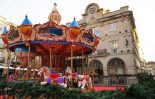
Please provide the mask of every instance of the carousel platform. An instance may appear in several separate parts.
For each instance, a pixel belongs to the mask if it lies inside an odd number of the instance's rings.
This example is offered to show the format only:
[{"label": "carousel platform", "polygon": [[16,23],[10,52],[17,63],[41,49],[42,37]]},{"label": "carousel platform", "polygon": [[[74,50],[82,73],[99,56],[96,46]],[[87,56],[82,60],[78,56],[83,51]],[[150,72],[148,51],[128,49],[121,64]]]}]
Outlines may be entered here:
[{"label": "carousel platform", "polygon": [[113,91],[117,90],[124,91],[125,87],[125,86],[116,85],[110,86],[104,86],[98,85],[94,85],[93,87],[95,91]]}]

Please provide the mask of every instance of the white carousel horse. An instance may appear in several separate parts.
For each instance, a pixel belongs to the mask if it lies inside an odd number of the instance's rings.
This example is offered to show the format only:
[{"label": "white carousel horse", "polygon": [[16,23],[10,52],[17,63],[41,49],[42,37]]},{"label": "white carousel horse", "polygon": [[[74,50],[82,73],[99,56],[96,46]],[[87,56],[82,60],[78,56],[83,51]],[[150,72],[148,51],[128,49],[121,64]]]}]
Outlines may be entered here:
[{"label": "white carousel horse", "polygon": [[67,76],[70,82],[72,78],[73,79],[78,82],[78,88],[79,86],[82,90],[83,89],[87,87],[88,88],[92,88],[92,80],[90,76],[88,75],[77,75],[76,73],[72,73],[71,69],[69,68],[71,67],[67,67],[66,70]]},{"label": "white carousel horse", "polygon": [[67,77],[63,76],[60,77],[58,73],[56,74],[51,74],[51,73],[50,69],[46,66],[42,66],[39,70],[38,74],[40,77],[40,79],[42,74],[43,74],[44,80],[44,81],[40,83],[42,84],[51,83],[55,83],[66,88],[67,86],[67,84],[65,84],[65,80],[66,78]]},{"label": "white carousel horse", "polygon": [[77,75],[78,81],[78,87],[82,88],[80,89],[88,88],[92,88],[92,80],[90,76],[88,75]]},{"label": "white carousel horse", "polygon": [[[74,82],[77,82],[77,86],[82,89],[85,89],[85,88],[92,88],[92,80],[91,77],[89,75],[77,75],[76,73],[72,73],[72,74],[70,74],[70,77],[68,78],[69,81],[74,80]],[[70,77],[72,77],[70,78]]]}]

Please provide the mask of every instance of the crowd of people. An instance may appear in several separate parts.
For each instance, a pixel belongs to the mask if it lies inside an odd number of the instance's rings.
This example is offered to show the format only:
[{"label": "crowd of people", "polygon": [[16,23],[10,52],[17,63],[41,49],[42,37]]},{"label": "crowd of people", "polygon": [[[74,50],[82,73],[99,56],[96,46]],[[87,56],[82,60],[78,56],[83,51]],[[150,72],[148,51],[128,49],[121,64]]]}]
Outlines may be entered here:
[{"label": "crowd of people", "polygon": [[127,84],[127,78],[122,76],[112,76],[110,77],[109,78],[109,85],[116,85],[116,84],[120,85]]}]

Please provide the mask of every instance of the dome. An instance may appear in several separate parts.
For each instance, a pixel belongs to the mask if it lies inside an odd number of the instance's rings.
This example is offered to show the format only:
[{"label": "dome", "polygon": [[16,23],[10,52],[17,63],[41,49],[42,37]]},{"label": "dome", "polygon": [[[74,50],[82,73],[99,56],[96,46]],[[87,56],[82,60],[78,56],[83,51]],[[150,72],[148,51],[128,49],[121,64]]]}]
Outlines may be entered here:
[{"label": "dome", "polygon": [[61,16],[58,11],[57,9],[57,5],[58,4],[54,3],[54,8],[53,8],[51,13],[50,14],[48,18],[50,22],[51,21],[52,21],[58,24],[59,24],[61,20]]},{"label": "dome", "polygon": [[70,27],[79,27],[79,25],[75,18],[74,19],[70,24]]},{"label": "dome", "polygon": [[24,20],[23,21],[21,25],[32,25],[31,21],[29,20],[27,15],[26,15]]},{"label": "dome", "polygon": [[4,29],[2,33],[2,34],[6,34],[8,31],[6,27],[4,27]]}]

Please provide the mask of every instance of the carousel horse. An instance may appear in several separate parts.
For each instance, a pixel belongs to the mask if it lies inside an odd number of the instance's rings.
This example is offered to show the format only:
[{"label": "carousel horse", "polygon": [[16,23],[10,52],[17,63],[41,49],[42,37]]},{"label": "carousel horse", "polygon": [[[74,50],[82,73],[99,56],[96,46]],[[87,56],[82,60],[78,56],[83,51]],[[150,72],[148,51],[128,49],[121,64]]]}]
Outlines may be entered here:
[{"label": "carousel horse", "polygon": [[69,67],[66,68],[66,73],[69,80],[69,81],[73,80],[73,82],[77,82],[77,86],[82,89],[87,88],[92,88],[92,80],[90,76],[88,75],[77,75],[77,73],[72,73],[71,68]]},{"label": "carousel horse", "polygon": [[92,80],[90,76],[88,75],[77,75],[78,83],[78,87],[82,88],[80,89],[88,88],[92,88]]},{"label": "carousel horse", "polygon": [[[69,82],[71,82],[71,79],[75,88],[75,86],[76,86],[82,89],[88,88],[92,88],[92,80],[90,76],[88,75],[77,75],[77,73],[71,73],[68,79]],[[77,84],[77,85],[74,84],[78,83]]]},{"label": "carousel horse", "polygon": [[60,76],[60,74],[59,73],[51,74],[51,69],[50,71],[49,67],[45,66],[42,66],[39,70],[38,75],[40,76],[40,80],[42,75],[43,75],[43,82],[40,83],[42,84],[51,83],[55,83],[66,88],[67,87],[67,83],[66,85],[65,82],[66,77],[64,76]]}]

